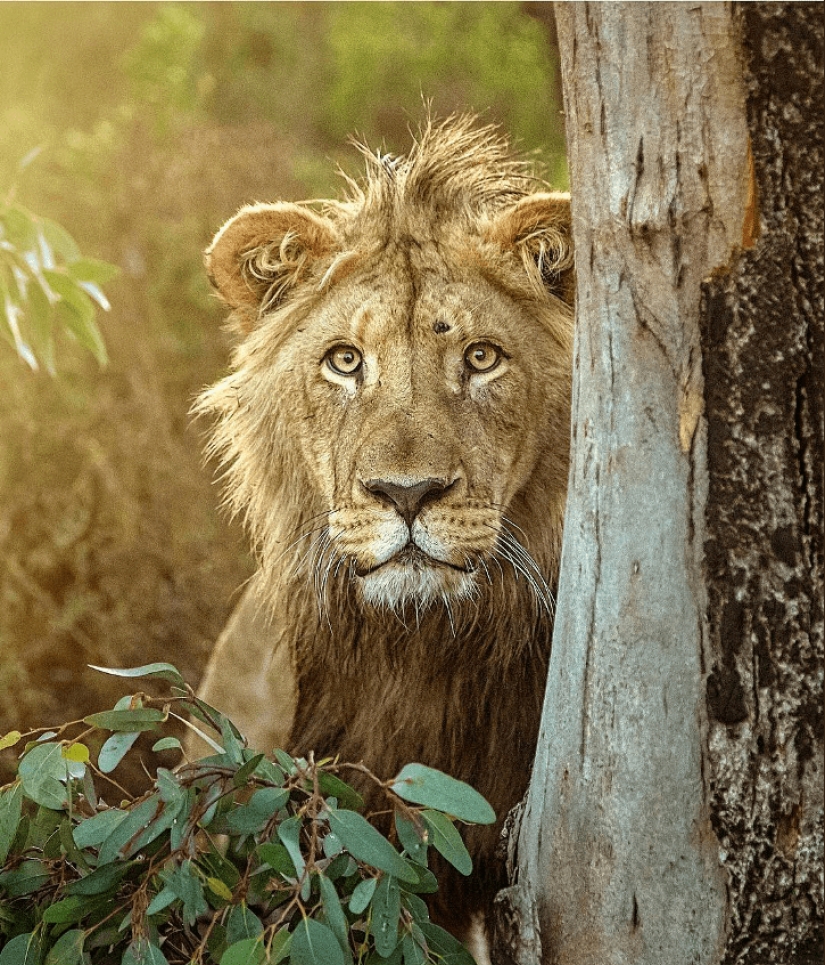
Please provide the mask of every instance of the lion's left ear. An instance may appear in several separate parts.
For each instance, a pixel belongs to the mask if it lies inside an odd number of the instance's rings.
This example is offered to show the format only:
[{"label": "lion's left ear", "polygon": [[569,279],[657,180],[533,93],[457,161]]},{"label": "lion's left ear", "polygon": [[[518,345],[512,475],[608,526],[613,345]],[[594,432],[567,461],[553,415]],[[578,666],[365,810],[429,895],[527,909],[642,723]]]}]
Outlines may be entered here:
[{"label": "lion's left ear", "polygon": [[506,249],[516,249],[521,256],[526,273],[536,289],[550,292],[572,306],[574,298],[573,258],[570,198],[568,193],[555,192],[532,194],[502,212],[491,225],[487,233],[487,239]]}]

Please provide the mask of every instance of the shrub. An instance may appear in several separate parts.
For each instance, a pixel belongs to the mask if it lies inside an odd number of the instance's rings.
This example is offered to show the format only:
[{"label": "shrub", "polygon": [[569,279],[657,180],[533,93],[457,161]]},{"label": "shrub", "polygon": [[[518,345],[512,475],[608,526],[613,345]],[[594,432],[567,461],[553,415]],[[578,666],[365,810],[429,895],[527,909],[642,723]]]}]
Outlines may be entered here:
[{"label": "shrub", "polygon": [[[157,698],[141,692],[121,699],[112,709],[52,728],[6,734],[0,747],[15,746],[28,737],[15,780],[0,792],[0,965],[177,965],[181,963],[236,965],[288,962],[294,965],[471,964],[472,958],[455,938],[431,922],[421,895],[437,891],[437,882],[427,863],[431,846],[464,875],[472,868],[455,822],[490,823],[495,817],[488,803],[470,787],[424,765],[409,764],[390,781],[381,780],[362,765],[292,756],[278,749],[271,756],[250,748],[231,721],[195,696],[172,664],[158,663],[129,670],[106,670],[118,676],[166,681],[171,693]],[[200,732],[216,750],[210,757],[157,770],[150,789],[132,799],[111,775],[143,731],[160,732],[166,722],[189,713],[214,734]],[[394,823],[387,838],[362,814],[363,798],[342,778],[355,771],[382,788]],[[178,738],[160,735],[152,751],[180,749]]]}]

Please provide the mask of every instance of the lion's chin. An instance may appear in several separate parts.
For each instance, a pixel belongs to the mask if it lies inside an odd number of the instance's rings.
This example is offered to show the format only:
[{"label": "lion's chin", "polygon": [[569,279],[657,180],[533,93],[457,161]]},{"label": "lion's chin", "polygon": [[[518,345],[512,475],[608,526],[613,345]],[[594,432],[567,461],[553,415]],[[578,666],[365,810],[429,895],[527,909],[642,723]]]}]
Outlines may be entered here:
[{"label": "lion's chin", "polygon": [[367,605],[399,611],[411,605],[420,610],[436,603],[447,603],[452,600],[466,599],[473,596],[476,589],[475,579],[472,573],[445,566],[423,566],[391,561],[357,579],[363,599]]}]

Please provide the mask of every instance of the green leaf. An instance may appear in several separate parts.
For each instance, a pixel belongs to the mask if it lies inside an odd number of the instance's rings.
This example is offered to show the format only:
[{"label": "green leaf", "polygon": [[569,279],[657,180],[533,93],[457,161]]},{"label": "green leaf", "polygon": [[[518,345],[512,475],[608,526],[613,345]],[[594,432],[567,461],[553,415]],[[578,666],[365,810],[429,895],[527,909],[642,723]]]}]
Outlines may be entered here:
[{"label": "green leaf", "polygon": [[99,753],[98,760],[98,767],[104,773],[109,773],[115,769],[137,740],[140,732],[134,731],[130,732],[120,732],[112,734],[104,743]]},{"label": "green leaf", "polygon": [[77,847],[72,836],[73,826],[70,816],[66,815],[60,823],[59,828],[59,835],[61,856],[65,858],[66,862],[74,866],[79,870],[86,873],[90,872],[90,867],[81,851]]},{"label": "green leaf", "polygon": [[[285,781],[285,775],[282,768],[265,757],[260,760],[255,769],[254,773],[265,781],[278,786],[282,786]],[[250,753],[248,749],[243,754]]]},{"label": "green leaf", "polygon": [[364,804],[364,798],[347,784],[336,776],[320,769],[317,773],[318,785],[324,795],[334,797],[338,800],[340,807],[351,810],[360,810]]},{"label": "green leaf", "polygon": [[77,846],[82,849],[96,846],[101,844],[127,816],[128,812],[114,808],[110,808],[82,821],[73,831],[73,837]]},{"label": "green leaf", "polygon": [[296,877],[300,878],[303,874],[305,866],[305,861],[300,846],[300,835],[302,828],[302,819],[298,816],[294,816],[280,823],[277,830],[278,835],[295,867]]},{"label": "green leaf", "polygon": [[67,269],[70,275],[79,282],[85,282],[97,285],[104,285],[116,278],[122,271],[119,267],[105,261],[87,257],[82,257],[71,262]]},{"label": "green leaf", "polygon": [[418,876],[418,880],[416,884],[406,883],[405,890],[414,894],[425,893],[423,894],[433,893],[438,890],[438,882],[434,874],[427,868],[417,863],[411,865]]},{"label": "green leaf", "polygon": [[292,934],[285,928],[275,934],[269,950],[270,960],[270,965],[277,965],[289,955],[291,948]]},{"label": "green leaf", "polygon": [[64,759],[77,763],[87,763],[90,758],[89,748],[83,743],[76,742],[67,745],[63,745],[61,753]]},{"label": "green leaf", "polygon": [[[44,267],[42,274],[52,291],[75,312],[80,323],[84,326],[92,325],[95,317],[95,311],[94,304],[80,285],[63,270],[52,270]],[[82,344],[86,344],[86,334],[82,338],[74,326],[72,329]]]},{"label": "green leaf", "polygon": [[28,286],[26,300],[23,306],[29,332],[32,337],[36,354],[41,358],[50,374],[54,374],[55,370],[54,347],[54,322],[50,292],[43,278],[35,275]]},{"label": "green leaf", "polygon": [[319,873],[318,877],[322,902],[327,923],[335,935],[344,954],[345,959],[351,958],[348,936],[349,932],[349,926],[337,892],[335,886],[327,877]]},{"label": "green leaf", "polygon": [[449,776],[438,770],[415,763],[405,766],[390,787],[394,792],[407,801],[441,811],[459,820],[479,824],[489,824],[494,822],[496,818],[495,812],[486,800],[476,791],[468,785]]},{"label": "green leaf", "polygon": [[18,775],[25,795],[35,802],[51,809],[61,810],[66,806],[67,792],[61,781],[67,777],[67,763],[62,754],[62,745],[55,743],[36,744],[22,759],[18,768]]},{"label": "green leaf", "polygon": [[0,794],[0,866],[5,865],[6,858],[19,826],[22,810],[23,789],[20,782],[16,782]]},{"label": "green leaf", "polygon": [[287,775],[294,775],[297,771],[296,759],[279,748],[275,748],[273,753],[278,763]]},{"label": "green leaf", "polygon": [[392,875],[387,875],[382,878],[377,887],[371,904],[372,916],[372,931],[375,943],[375,947],[380,956],[387,957],[394,950],[398,943],[398,934],[400,911],[400,894],[398,882]]},{"label": "green leaf", "polygon": [[399,942],[393,952],[386,958],[379,956],[377,952],[370,953],[365,961],[365,965],[403,965],[402,960],[403,953],[402,944]]},{"label": "green leaf", "polygon": [[93,304],[82,289],[76,288],[75,304],[70,303],[65,297],[54,306],[56,321],[62,325],[78,342],[92,354],[101,366],[108,364],[108,354],[100,331],[95,321]]},{"label": "green leaf", "polygon": [[160,739],[152,745],[152,752],[158,752],[175,749],[176,750],[182,750],[182,746],[180,741],[177,737],[169,736]]},{"label": "green leaf", "polygon": [[20,328],[20,322],[23,315],[22,308],[9,296],[5,296],[3,303],[4,318],[8,330],[11,334],[11,340],[18,354],[30,367],[33,371],[37,371],[39,367],[36,357],[27,343],[23,338]]},{"label": "green leaf", "polygon": [[131,942],[124,954],[121,961],[121,965],[168,965],[167,959],[158,947],[145,938],[141,938]]},{"label": "green leaf", "polygon": [[133,709],[113,710],[96,713],[83,718],[84,722],[92,726],[118,732],[131,732],[153,730],[166,719],[166,715],[161,711],[153,708],[135,708]]},{"label": "green leaf", "polygon": [[0,876],[0,885],[10,898],[20,897],[34,892],[48,884],[50,877],[48,867],[42,861],[33,859],[22,862],[16,869],[3,872]]},{"label": "green leaf", "polygon": [[33,251],[37,245],[38,233],[38,228],[35,216],[19,205],[14,205],[5,209],[0,215],[0,222],[3,226],[6,236],[16,249],[23,251]]},{"label": "green leaf", "polygon": [[426,940],[430,952],[438,956],[439,965],[476,965],[475,960],[460,941],[440,927],[430,922],[420,922],[419,927]]},{"label": "green leaf", "polygon": [[353,857],[408,882],[417,882],[417,877],[389,841],[385,838],[361,815],[353,811],[330,809],[329,814],[330,827],[343,843],[346,848]]},{"label": "green leaf", "polygon": [[416,894],[412,894],[404,890],[401,894],[402,907],[408,910],[414,920],[419,923],[429,921],[429,911],[425,902]]},{"label": "green leaf", "polygon": [[147,915],[152,915],[158,913],[166,908],[179,898],[171,888],[164,887],[161,891],[157,893],[147,907]]},{"label": "green leaf", "polygon": [[169,663],[161,662],[157,662],[132,668],[112,668],[94,665],[87,665],[92,669],[107,674],[124,678],[141,678],[166,680],[185,688],[185,682],[182,676],[175,666]]},{"label": "green leaf", "polygon": [[86,896],[69,896],[48,906],[43,913],[43,921],[52,924],[58,924],[73,923],[81,920],[90,911],[90,904]]},{"label": "green leaf", "polygon": [[86,935],[82,929],[74,929],[63,933],[50,950],[45,961],[45,965],[81,965],[83,958],[83,947]]},{"label": "green leaf", "polygon": [[104,893],[115,888],[125,876],[132,866],[128,863],[113,865],[106,865],[75,881],[68,883],[65,888],[66,895],[77,895],[92,896]]},{"label": "green leaf", "polygon": [[233,900],[233,893],[229,886],[220,879],[215,877],[206,877],[206,884],[212,893],[225,901],[230,902]]},{"label": "green leaf", "polygon": [[0,965],[40,965],[42,955],[40,936],[33,932],[17,936],[7,943],[0,952]]},{"label": "green leaf", "polygon": [[80,286],[98,305],[102,310],[107,311],[111,310],[111,305],[108,299],[101,289],[95,284],[88,282],[79,282]]},{"label": "green leaf", "polygon": [[293,931],[290,954],[291,965],[346,965],[344,954],[332,930],[326,925],[313,919],[303,918]]},{"label": "green leaf", "polygon": [[162,872],[160,876],[168,889],[172,891],[183,902],[182,916],[186,924],[191,927],[200,915],[204,914],[209,910],[205,899],[202,882],[196,873],[195,866],[191,860],[187,859],[171,870]]},{"label": "green leaf", "polygon": [[[342,850],[327,866],[325,870],[325,874],[331,881],[335,881],[340,878],[348,878],[357,872],[358,868],[356,861],[352,858],[350,854]],[[334,836],[330,834],[325,840]]]},{"label": "green leaf", "polygon": [[[240,880],[240,872],[231,862],[218,851],[211,850],[200,855],[200,863],[202,868],[213,877],[221,881],[230,891],[235,888]],[[278,844],[278,848],[283,847]]]},{"label": "green leaf", "polygon": [[145,847],[170,828],[177,817],[185,797],[182,792],[174,802],[164,802],[160,795],[155,793],[132,809],[127,816],[101,844],[98,860],[100,865],[112,862],[118,857],[129,858]]},{"label": "green leaf", "polygon": [[229,946],[221,957],[220,965],[263,965],[266,955],[262,938],[246,938]]},{"label": "green leaf", "polygon": [[[409,933],[405,934],[402,940],[403,958],[403,965],[426,965],[428,958],[426,952],[422,946],[426,944],[424,938],[420,935],[420,931],[413,925],[413,933]],[[419,931],[418,936],[415,936],[414,931]]]},{"label": "green leaf", "polygon": [[258,846],[257,853],[262,861],[269,866],[275,871],[286,878],[296,878],[297,876],[295,865],[287,850],[282,844],[272,843],[266,843]]},{"label": "green leaf", "polygon": [[230,832],[238,834],[252,834],[262,830],[266,823],[289,801],[290,791],[282,788],[264,788],[255,792],[246,804],[241,805],[227,815],[227,824]]},{"label": "green leaf", "polygon": [[12,730],[0,738],[0,751],[14,746],[21,740],[22,736],[21,732],[18,730]]},{"label": "green leaf", "polygon": [[68,262],[73,262],[80,258],[81,253],[77,244],[70,234],[60,224],[42,216],[39,220],[41,231],[47,242],[61,258]]},{"label": "green leaf", "polygon": [[221,739],[224,751],[230,758],[234,764],[243,765],[243,739],[232,722],[222,715],[220,719]]},{"label": "green leaf", "polygon": [[343,844],[337,836],[333,832],[329,832],[323,839],[323,850],[326,857],[333,858],[340,854],[344,849]]},{"label": "green leaf", "polygon": [[421,813],[430,833],[430,842],[442,855],[445,859],[463,875],[469,875],[472,870],[472,860],[458,832],[449,817],[438,811],[426,810]]},{"label": "green leaf", "polygon": [[226,942],[231,945],[244,939],[254,939],[263,934],[264,928],[262,923],[256,914],[250,910],[245,901],[232,907],[229,912],[226,919]]},{"label": "green leaf", "polygon": [[412,860],[426,867],[428,854],[427,829],[422,820],[419,824],[407,818],[397,809],[395,815],[395,824],[399,840],[403,849]]},{"label": "green leaf", "polygon": [[233,777],[233,783],[236,788],[240,788],[244,787],[249,777],[256,769],[265,756],[262,752],[254,755],[243,764],[237,771]]},{"label": "green leaf", "polygon": [[371,877],[360,882],[353,891],[349,903],[349,910],[356,915],[361,915],[369,905],[375,892],[378,882],[377,878]]}]

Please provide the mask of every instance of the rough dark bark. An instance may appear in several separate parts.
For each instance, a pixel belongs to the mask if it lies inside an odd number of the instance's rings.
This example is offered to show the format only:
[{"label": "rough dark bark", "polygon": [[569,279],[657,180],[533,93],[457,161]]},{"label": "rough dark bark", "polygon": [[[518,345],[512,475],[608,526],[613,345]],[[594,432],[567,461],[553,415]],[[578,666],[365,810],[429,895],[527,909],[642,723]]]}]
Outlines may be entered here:
[{"label": "rough dark bark", "polygon": [[730,935],[723,963],[822,962],[822,908],[823,392],[823,170],[823,9],[820,4],[746,3],[736,9],[745,55],[748,121],[756,178],[760,234],[753,247],[705,286],[702,339],[708,436],[709,493],[706,514],[706,554],[710,648],[708,691],[710,743],[707,765],[712,820],[729,877]]},{"label": "rough dark bark", "polygon": [[578,311],[571,480],[558,613],[543,726],[518,846],[518,881],[502,895],[493,960],[500,964],[648,965],[792,963],[821,958],[822,888],[822,263],[822,6],[810,4],[604,4],[556,4],[565,88],[576,250]]}]

